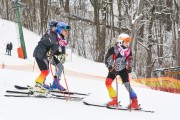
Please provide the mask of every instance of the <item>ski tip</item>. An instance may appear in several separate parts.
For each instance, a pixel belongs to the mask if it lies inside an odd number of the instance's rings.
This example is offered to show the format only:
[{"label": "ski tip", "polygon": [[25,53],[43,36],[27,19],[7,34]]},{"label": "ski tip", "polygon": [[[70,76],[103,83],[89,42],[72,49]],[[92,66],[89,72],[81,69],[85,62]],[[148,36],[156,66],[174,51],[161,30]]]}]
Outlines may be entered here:
[{"label": "ski tip", "polygon": [[84,101],[82,102],[87,105],[88,105],[88,103]]},{"label": "ski tip", "polygon": [[21,86],[15,85],[13,86],[16,88]]},{"label": "ski tip", "polygon": [[15,85],[13,86],[17,89],[23,89],[21,90],[25,89],[28,89],[28,87],[18,86],[20,85]]}]

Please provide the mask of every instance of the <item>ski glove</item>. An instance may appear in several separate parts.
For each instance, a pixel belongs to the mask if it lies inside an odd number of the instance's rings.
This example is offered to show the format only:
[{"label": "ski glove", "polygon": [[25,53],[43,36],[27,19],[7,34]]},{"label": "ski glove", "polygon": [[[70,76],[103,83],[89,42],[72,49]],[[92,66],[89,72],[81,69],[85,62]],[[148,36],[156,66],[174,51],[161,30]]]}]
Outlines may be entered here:
[{"label": "ski glove", "polygon": [[55,65],[55,62],[53,56],[51,56],[47,57],[47,58],[49,62],[50,63],[54,65]]},{"label": "ski glove", "polygon": [[62,53],[58,51],[57,51],[53,54],[57,55],[61,55]]},{"label": "ski glove", "polygon": [[52,57],[54,54],[52,50],[49,50],[46,55],[48,57]]},{"label": "ski glove", "polygon": [[109,71],[110,72],[115,75],[116,75],[116,69],[114,67],[110,66],[108,67]]},{"label": "ski glove", "polygon": [[59,57],[60,62],[63,64],[65,63],[65,58],[66,58],[65,54],[61,54]]}]

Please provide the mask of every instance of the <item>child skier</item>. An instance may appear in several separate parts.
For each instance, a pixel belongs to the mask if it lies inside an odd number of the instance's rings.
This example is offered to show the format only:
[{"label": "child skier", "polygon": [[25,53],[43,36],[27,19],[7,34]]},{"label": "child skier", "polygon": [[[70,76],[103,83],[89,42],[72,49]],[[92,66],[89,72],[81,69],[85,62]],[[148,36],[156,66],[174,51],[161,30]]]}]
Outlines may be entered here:
[{"label": "child skier", "polygon": [[[60,80],[61,74],[64,68],[62,64],[64,64],[65,60],[65,53],[66,55],[65,46],[68,44],[63,45],[65,44],[60,44],[59,50],[56,53],[53,57],[48,57],[50,64],[54,65],[56,68],[56,72],[54,77],[53,82],[51,85],[45,84],[45,82],[44,80],[43,87],[49,90],[52,89],[56,89],[64,91],[67,90],[61,85],[60,84]],[[58,23],[59,22],[53,20],[49,22],[49,27],[50,29],[44,34],[48,34],[46,35],[50,34],[50,31],[54,31],[56,30],[56,26]],[[66,42],[68,42],[65,39],[63,40]]]},{"label": "child skier", "polygon": [[[61,75],[61,73],[63,69],[63,67],[59,60],[54,56],[60,54],[59,47],[65,46],[64,47],[68,44],[66,40],[65,39],[68,35],[69,34],[70,26],[67,24],[63,22],[59,22],[59,23],[56,24],[56,23],[52,25],[52,28],[52,29],[47,32],[41,39],[38,43],[38,44],[35,49],[33,55],[35,58],[39,68],[41,71],[40,75],[36,78],[35,82],[35,86],[32,88],[34,92],[35,91],[43,91],[44,93],[49,92],[43,86],[43,84],[48,74],[49,70],[49,63],[51,63],[57,67],[57,68],[61,70],[57,73],[59,78]],[[58,84],[54,83],[57,85],[53,87],[55,87],[60,89],[60,85]],[[59,82],[59,80],[58,80],[54,82]],[[53,26],[56,26],[55,29]],[[57,86],[59,85],[59,87]]]},{"label": "child skier", "polygon": [[120,75],[121,79],[130,95],[131,103],[128,107],[130,108],[134,108],[135,109],[139,107],[138,104],[137,96],[133,89],[131,87],[129,82],[128,73],[130,73],[133,66],[132,54],[131,50],[129,46],[130,41],[131,43],[131,38],[126,34],[120,34],[114,46],[109,49],[105,57],[105,63],[107,67],[109,70],[109,72],[105,82],[109,95],[112,100],[113,101],[108,102],[108,105],[111,106],[116,106],[118,105],[116,92],[113,88],[111,84],[112,84],[113,80],[115,79],[117,75]]}]

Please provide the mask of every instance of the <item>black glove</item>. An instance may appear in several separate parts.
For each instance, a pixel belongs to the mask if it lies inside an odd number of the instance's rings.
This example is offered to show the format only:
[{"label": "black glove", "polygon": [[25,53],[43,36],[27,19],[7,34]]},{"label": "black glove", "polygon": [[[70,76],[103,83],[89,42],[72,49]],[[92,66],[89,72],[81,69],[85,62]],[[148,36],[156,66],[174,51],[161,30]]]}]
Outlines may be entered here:
[{"label": "black glove", "polygon": [[61,54],[59,57],[60,62],[63,64],[64,64],[66,59],[66,55],[65,54]]},{"label": "black glove", "polygon": [[55,65],[54,57],[52,56],[48,56],[47,59],[49,62],[50,63],[53,65]]},{"label": "black glove", "polygon": [[57,55],[61,55],[62,53],[58,51],[57,51],[53,54]]},{"label": "black glove", "polygon": [[105,66],[109,69],[108,70],[112,69],[112,65],[105,64],[107,65]]},{"label": "black glove", "polygon": [[108,71],[110,72],[115,75],[116,75],[116,70],[117,69],[113,68],[110,70]]},{"label": "black glove", "polygon": [[132,69],[133,68],[130,67],[126,68],[127,72],[127,73],[131,73],[132,71]]},{"label": "black glove", "polygon": [[109,72],[110,72],[115,75],[116,75],[116,69],[110,65],[108,67],[107,65]]},{"label": "black glove", "polygon": [[48,57],[52,57],[54,54],[52,50],[49,50],[46,55]]}]

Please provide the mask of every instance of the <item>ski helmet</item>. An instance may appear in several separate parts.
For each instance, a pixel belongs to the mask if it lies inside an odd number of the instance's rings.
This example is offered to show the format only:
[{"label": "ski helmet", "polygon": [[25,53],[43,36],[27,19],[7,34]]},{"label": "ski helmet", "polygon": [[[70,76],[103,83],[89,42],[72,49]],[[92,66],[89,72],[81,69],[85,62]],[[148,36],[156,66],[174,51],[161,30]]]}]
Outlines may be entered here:
[{"label": "ski helmet", "polygon": [[71,28],[69,25],[63,22],[59,22],[56,27],[56,32],[59,34],[61,34],[63,29],[66,30],[70,30]]},{"label": "ski helmet", "polygon": [[119,35],[117,40],[116,41],[117,43],[118,41],[121,45],[123,41],[126,42],[131,42],[131,37],[127,34],[122,33],[122,34]]},{"label": "ski helmet", "polygon": [[58,23],[58,21],[52,20],[50,21],[49,22],[49,28],[52,29],[52,27],[56,27],[56,26]]}]

